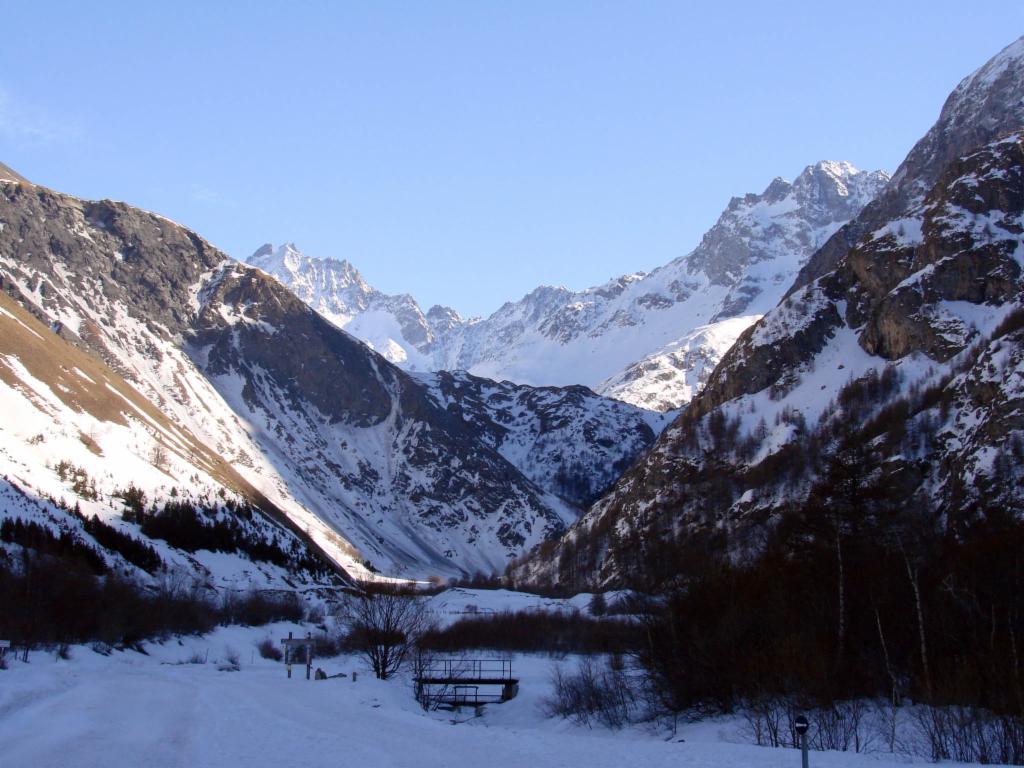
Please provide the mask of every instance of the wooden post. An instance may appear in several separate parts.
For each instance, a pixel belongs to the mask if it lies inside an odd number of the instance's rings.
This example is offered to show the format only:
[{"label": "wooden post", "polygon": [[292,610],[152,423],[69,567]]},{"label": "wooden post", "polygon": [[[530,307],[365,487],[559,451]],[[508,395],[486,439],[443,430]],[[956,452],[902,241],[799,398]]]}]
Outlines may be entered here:
[{"label": "wooden post", "polygon": [[313,641],[311,633],[307,633],[307,638],[293,638],[293,633],[289,632],[288,638],[280,640],[285,649],[285,661],[288,679],[292,678],[292,664],[297,661],[302,662],[304,656],[307,680],[311,679],[313,655]]},{"label": "wooden post", "polygon": [[[285,660],[288,680],[292,675],[291,657],[292,647],[291,642],[285,644]],[[290,631],[288,635],[288,641],[292,640],[293,633]]]},{"label": "wooden post", "polygon": [[306,670],[306,679],[310,680],[311,667],[312,661],[312,644],[311,633],[307,633],[307,639],[308,641],[305,646]]}]

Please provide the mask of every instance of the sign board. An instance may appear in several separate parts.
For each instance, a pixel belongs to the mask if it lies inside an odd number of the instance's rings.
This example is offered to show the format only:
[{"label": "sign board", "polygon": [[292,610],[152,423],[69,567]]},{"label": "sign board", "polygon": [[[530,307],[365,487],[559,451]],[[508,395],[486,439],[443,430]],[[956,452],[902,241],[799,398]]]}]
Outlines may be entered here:
[{"label": "sign board", "polygon": [[794,720],[794,728],[797,733],[801,735],[807,733],[809,726],[809,722],[805,716],[801,715]]},{"label": "sign board", "polygon": [[11,645],[11,641],[7,640],[0,640],[0,649],[4,650],[9,649]]},{"label": "sign board", "polygon": [[284,648],[284,660],[288,678],[291,678],[291,666],[294,661],[302,662],[303,654],[306,670],[306,680],[310,679],[314,640],[308,633],[306,638],[293,638],[290,631],[288,638],[284,638],[280,641]]}]

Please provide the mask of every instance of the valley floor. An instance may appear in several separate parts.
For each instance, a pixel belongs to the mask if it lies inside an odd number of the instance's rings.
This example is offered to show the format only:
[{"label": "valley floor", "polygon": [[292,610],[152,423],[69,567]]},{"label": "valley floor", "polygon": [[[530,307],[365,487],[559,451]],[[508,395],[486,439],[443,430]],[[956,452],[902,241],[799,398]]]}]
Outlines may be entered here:
[{"label": "valley floor", "polygon": [[[338,766],[431,768],[435,766],[533,768],[561,766],[611,767],[798,766],[800,758],[796,751],[761,748],[740,743],[740,721],[720,720],[681,727],[674,736],[647,726],[617,732],[581,727],[544,714],[542,703],[550,690],[549,675],[557,662],[547,657],[517,655],[514,669],[522,678],[521,695],[510,703],[489,706],[483,715],[422,712],[414,700],[408,679],[377,682],[358,659],[344,656],[319,662],[329,674],[348,672],[349,677],[309,682],[299,673],[287,680],[283,665],[260,658],[254,647],[267,636],[277,639],[297,627],[280,624],[264,629],[223,628],[205,637],[192,637],[147,646],[148,655],[130,651],[101,656],[85,645],[71,648],[71,660],[56,660],[52,654],[36,651],[28,664],[9,660],[9,669],[0,673],[0,763],[6,768],[44,768],[51,766],[228,768],[232,766]],[[811,753],[812,765],[840,768],[907,762],[885,754]],[[217,670],[232,654],[240,659],[240,672]]]}]

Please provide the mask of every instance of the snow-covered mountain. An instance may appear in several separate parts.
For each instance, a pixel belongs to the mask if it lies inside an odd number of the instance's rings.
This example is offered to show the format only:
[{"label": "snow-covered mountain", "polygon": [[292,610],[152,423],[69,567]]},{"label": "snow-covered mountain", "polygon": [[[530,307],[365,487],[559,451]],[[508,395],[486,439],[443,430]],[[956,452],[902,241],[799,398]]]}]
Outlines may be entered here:
[{"label": "snow-covered mountain", "polygon": [[[91,567],[130,575],[133,580],[153,586],[184,579],[208,590],[284,589],[316,592],[323,588],[334,589],[348,581],[308,534],[182,423],[170,419],[122,376],[91,354],[67,342],[10,297],[0,291],[0,406],[4,415],[0,433],[0,524],[37,526],[51,536],[67,537],[100,554]],[[175,505],[175,513],[199,512],[190,531],[156,531],[168,503]],[[0,544],[0,560],[25,543],[11,527]],[[218,524],[218,551],[190,546],[204,532],[212,532]],[[42,548],[36,533],[33,547]]]},{"label": "snow-covered mountain", "polygon": [[607,396],[666,413],[690,401],[700,392],[723,355],[745,329],[759,319],[759,315],[737,317],[724,319],[697,327],[683,337],[631,364],[599,384],[597,389]]},{"label": "snow-covered mountain", "polygon": [[884,172],[860,172],[848,163],[821,162],[805,169],[792,183],[776,178],[763,193],[734,198],[696,249],[649,274],[626,275],[582,292],[544,285],[516,302],[508,302],[488,318],[463,321],[452,310],[436,307],[424,315],[409,296],[388,297],[367,287],[349,263],[306,258],[287,245],[276,251],[265,245],[248,260],[282,280],[309,304],[376,349],[391,350],[391,359],[409,370],[465,370],[479,376],[537,386],[586,385],[604,394],[648,408],[667,410],[683,405],[699,390],[716,363],[744,329],[777,303],[812,253],[875,196],[888,179]]},{"label": "snow-covered mountain", "polygon": [[[9,426],[10,456],[32,457],[37,475],[67,457],[35,425],[51,418],[64,446],[75,439],[116,461],[91,465],[79,449],[73,462],[110,475],[111,492],[138,477],[150,477],[149,498],[166,498],[172,489],[227,487],[278,518],[354,576],[367,577],[370,569],[415,576],[501,570],[508,558],[557,533],[578,516],[580,505],[616,479],[609,467],[627,468],[656,438],[643,411],[587,392],[547,393],[534,399],[519,393],[517,441],[544,443],[562,407],[588,425],[607,417],[599,428],[571,433],[578,442],[547,446],[548,475],[534,471],[531,476],[497,450],[496,427],[486,421],[506,414],[494,405],[479,412],[416,380],[321,316],[260,270],[231,261],[195,234],[168,220],[121,203],[84,201],[24,182],[0,183],[0,278],[5,293],[42,323],[31,332],[48,343],[36,350],[13,348],[5,359],[3,387],[13,406],[34,414],[33,427]],[[95,357],[133,393],[111,399],[103,377],[70,375],[61,359],[65,346]],[[133,468],[162,453],[175,469],[144,473]],[[80,424],[78,399],[93,397],[95,389],[107,395]],[[597,479],[582,491],[561,480],[575,471]],[[64,411],[50,406],[54,398],[63,401],[75,393]],[[131,434],[112,428],[108,421],[127,425]],[[127,396],[132,408],[118,405]]]},{"label": "snow-covered mountain", "polygon": [[265,244],[248,259],[248,263],[275,277],[307,304],[329,320],[363,341],[388,360],[409,371],[432,370],[429,348],[437,335],[447,332],[451,327],[462,323],[462,319],[450,308],[435,306],[425,315],[410,295],[387,295],[368,285],[357,270],[349,262],[309,257],[299,252],[293,244],[285,244],[275,249],[271,244]]},{"label": "snow-covered mountain", "polygon": [[418,379],[426,384],[437,403],[473,426],[485,444],[497,451],[532,481],[584,509],[606,491],[630,465],[649,448],[671,418],[665,414],[644,410],[616,400],[599,396],[584,387],[532,387],[505,382],[498,383],[462,372],[418,374]]},{"label": "snow-covered mountain", "polygon": [[1024,37],[963,81],[946,102],[938,122],[909,154],[881,195],[814,257],[785,299],[741,335],[685,412],[662,435],[655,447],[555,545],[534,553],[510,571],[517,583],[558,583],[566,587],[669,577],[678,572],[680,552],[754,552],[783,524],[819,525],[839,532],[863,519],[907,519],[927,531],[1024,513]]}]

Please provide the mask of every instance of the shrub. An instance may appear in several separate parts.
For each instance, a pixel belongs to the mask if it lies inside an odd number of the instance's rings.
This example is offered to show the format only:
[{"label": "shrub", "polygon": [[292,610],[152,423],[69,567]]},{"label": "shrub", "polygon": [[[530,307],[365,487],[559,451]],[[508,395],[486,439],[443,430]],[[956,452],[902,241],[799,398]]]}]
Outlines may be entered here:
[{"label": "shrub", "polygon": [[251,626],[258,626],[277,621],[288,621],[297,622],[303,620],[304,610],[301,601],[294,593],[277,593],[253,591],[241,594],[228,592],[223,595],[220,606],[220,620],[224,623]]},{"label": "shrub", "polygon": [[261,640],[257,645],[257,650],[262,658],[274,661],[282,661],[283,657],[283,653],[276,643],[269,636]]},{"label": "shrub", "polygon": [[1024,717],[1011,714],[1000,715],[976,706],[921,706],[915,712],[915,720],[918,732],[910,742],[911,752],[936,762],[949,760],[968,763],[1024,765]]},{"label": "shrub", "polygon": [[293,594],[273,595],[255,593],[234,598],[227,604],[214,602],[205,591],[194,586],[167,583],[154,593],[111,572],[100,579],[77,555],[77,549],[67,549],[53,553],[26,549],[21,553],[16,570],[0,557],[0,636],[9,638],[20,647],[96,641],[109,646],[137,644],[140,640],[182,634],[210,632],[218,623],[241,623],[253,625],[279,620],[301,620],[303,606]]},{"label": "shrub", "polygon": [[580,725],[590,725],[593,720],[609,728],[617,729],[629,722],[636,707],[637,700],[629,680],[623,672],[608,667],[601,669],[591,658],[584,658],[575,672],[567,673],[560,665],[555,668],[552,678],[553,696],[545,701],[545,708],[548,714],[567,718]]},{"label": "shrub", "polygon": [[465,617],[442,629],[435,629],[426,633],[420,642],[423,647],[434,651],[447,652],[472,649],[488,649],[502,651],[565,653],[614,653],[635,649],[642,643],[641,628],[636,622],[608,618],[598,619],[574,613],[520,611]]},{"label": "shrub", "polygon": [[228,648],[225,657],[217,667],[218,671],[231,671],[236,672],[240,670],[240,658],[238,653],[232,649]]},{"label": "shrub", "polygon": [[427,615],[424,601],[421,596],[396,587],[382,585],[375,588],[373,592],[346,595],[341,606],[342,614],[349,627],[349,633],[345,640],[347,647],[363,655],[370,664],[377,679],[388,679],[410,659],[427,626]]},{"label": "shrub", "polygon": [[314,658],[329,658],[339,655],[343,650],[343,640],[339,637],[325,633],[321,633],[313,636],[313,650]]}]

